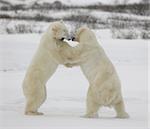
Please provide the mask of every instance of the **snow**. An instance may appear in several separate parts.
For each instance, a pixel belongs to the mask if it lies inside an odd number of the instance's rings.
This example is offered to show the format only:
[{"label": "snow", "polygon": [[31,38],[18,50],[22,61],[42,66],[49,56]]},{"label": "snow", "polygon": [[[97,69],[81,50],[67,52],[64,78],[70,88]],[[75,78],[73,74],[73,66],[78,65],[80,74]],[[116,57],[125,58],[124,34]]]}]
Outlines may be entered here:
[{"label": "snow", "polygon": [[[150,17],[137,15],[134,14],[118,13],[111,12],[94,9],[90,10],[91,9],[81,9],[77,8],[79,9],[65,9],[60,11],[60,10],[36,10],[31,9],[27,10],[19,10],[15,11],[11,10],[6,11],[2,10],[0,11],[0,15],[7,15],[8,17],[12,17],[12,19],[0,19],[0,24],[2,25],[0,30],[0,34],[13,33],[40,33],[45,31],[49,24],[48,19],[59,20],[63,19],[69,25],[73,28],[78,27],[82,25],[88,25],[90,28],[97,29],[98,33],[101,33],[106,38],[123,38],[121,39],[130,38],[144,38],[144,35],[148,38],[150,34],[149,30],[145,28],[150,22]],[[87,19],[86,24],[85,21],[86,17]],[[103,33],[107,33],[108,34],[104,35]],[[39,17],[42,16],[41,18]]]},{"label": "snow", "polygon": [[[148,67],[148,94],[150,94],[150,85],[149,87],[150,83],[150,68]],[[148,65],[149,67],[150,65],[150,44],[148,44]],[[150,128],[150,110],[148,110],[148,125]],[[148,96],[148,106],[150,109],[150,96]]]},{"label": "snow", "polygon": [[[105,4],[125,4],[124,3],[125,0],[117,0],[117,3],[116,2],[116,0],[59,0],[57,1],[60,1],[65,4],[68,5],[88,5],[100,3]],[[41,4],[46,2],[48,3],[52,3],[56,1],[58,0],[39,0],[38,1],[36,0],[5,0],[3,1],[7,1],[14,5],[19,4],[25,3],[30,5],[31,4],[35,2],[41,3]],[[141,2],[141,0],[127,0],[127,4],[137,3]]]},{"label": "snow", "polygon": [[102,39],[100,34],[96,33],[101,45],[102,45],[110,59],[111,59],[116,68],[121,80],[122,84],[122,89],[127,111],[130,115],[130,119],[116,119],[114,109],[104,107],[99,111],[100,119],[88,119],[80,117],[84,114],[86,109],[85,106],[86,95],[88,87],[88,83],[78,66],[72,69],[61,66],[58,68],[56,72],[47,83],[47,90],[48,96],[46,102],[41,106],[40,110],[46,114],[43,116],[25,116],[23,113],[25,100],[22,91],[22,81],[24,77],[26,69],[38,45],[41,35],[36,34],[14,35],[0,35],[0,103],[0,128],[5,129],[19,129],[34,128],[39,129],[43,128],[62,129],[73,129],[77,128],[90,129],[135,129],[147,129],[148,108],[147,98],[148,84],[148,74],[147,76],[148,68],[147,64],[148,44],[148,40],[124,40]]}]

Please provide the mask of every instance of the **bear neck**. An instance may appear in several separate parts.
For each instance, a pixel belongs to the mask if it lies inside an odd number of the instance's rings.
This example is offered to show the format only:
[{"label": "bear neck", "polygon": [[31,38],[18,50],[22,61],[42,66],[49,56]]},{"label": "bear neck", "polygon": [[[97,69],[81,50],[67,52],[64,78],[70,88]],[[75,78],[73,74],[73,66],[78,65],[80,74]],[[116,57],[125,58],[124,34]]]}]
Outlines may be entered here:
[{"label": "bear neck", "polygon": [[53,49],[57,48],[56,42],[58,41],[53,37],[53,33],[52,32],[50,33],[45,33],[43,37],[44,43],[49,49]]}]

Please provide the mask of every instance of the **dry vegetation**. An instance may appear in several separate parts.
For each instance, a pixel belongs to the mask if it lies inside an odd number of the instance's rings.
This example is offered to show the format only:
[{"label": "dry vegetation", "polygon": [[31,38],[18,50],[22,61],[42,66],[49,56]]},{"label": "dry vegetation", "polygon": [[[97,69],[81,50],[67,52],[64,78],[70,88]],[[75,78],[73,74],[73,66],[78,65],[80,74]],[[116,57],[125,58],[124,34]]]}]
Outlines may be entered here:
[{"label": "dry vegetation", "polygon": [[[36,2],[29,6],[30,5],[23,4],[13,5],[10,3],[3,0],[0,0],[0,24],[5,22],[6,21],[4,31],[6,31],[6,33],[41,33],[43,30],[38,29],[38,30],[34,28],[38,22],[47,23],[53,21],[62,19],[69,22],[75,24],[73,25],[78,26],[85,23],[93,29],[104,29],[108,28],[111,29],[112,34],[114,38],[126,38],[130,39],[139,38],[149,39],[150,37],[150,18],[147,17],[150,16],[150,11],[149,6],[150,4],[146,3],[135,4],[113,5],[103,5],[100,3],[94,4],[96,5],[84,6],[67,6],[62,3],[58,1],[56,1],[53,3],[44,3],[40,4]],[[104,17],[98,17],[89,13],[89,11],[92,12],[92,11],[101,12],[107,12],[104,19]],[[65,16],[64,14],[57,16],[53,15],[53,11],[59,12],[65,12]],[[13,25],[13,27],[8,25],[8,24],[13,21],[17,21],[15,22],[17,23]],[[24,21],[23,23],[17,22],[18,21]]]}]

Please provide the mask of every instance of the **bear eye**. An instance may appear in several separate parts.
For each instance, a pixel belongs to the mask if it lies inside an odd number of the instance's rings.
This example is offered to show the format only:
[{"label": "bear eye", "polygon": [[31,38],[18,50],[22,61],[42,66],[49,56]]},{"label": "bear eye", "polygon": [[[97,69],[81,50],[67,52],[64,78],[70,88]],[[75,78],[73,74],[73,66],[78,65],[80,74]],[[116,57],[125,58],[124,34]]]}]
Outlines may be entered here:
[{"label": "bear eye", "polygon": [[72,41],[76,40],[75,39],[75,37],[72,37]]},{"label": "bear eye", "polygon": [[65,38],[63,37],[59,40],[63,41]]}]

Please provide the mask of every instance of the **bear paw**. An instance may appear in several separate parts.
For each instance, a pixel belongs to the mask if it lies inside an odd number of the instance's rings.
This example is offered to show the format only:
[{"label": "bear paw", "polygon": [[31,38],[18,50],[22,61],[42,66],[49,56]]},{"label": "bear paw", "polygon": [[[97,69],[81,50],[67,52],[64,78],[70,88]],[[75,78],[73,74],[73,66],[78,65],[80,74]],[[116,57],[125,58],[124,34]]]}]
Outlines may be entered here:
[{"label": "bear paw", "polygon": [[25,112],[25,115],[44,115],[44,113],[40,112],[35,111],[37,112],[31,111],[27,111],[29,112]]},{"label": "bear paw", "polygon": [[116,118],[124,119],[129,118],[129,117],[128,113],[124,112],[124,113],[117,114]]}]

